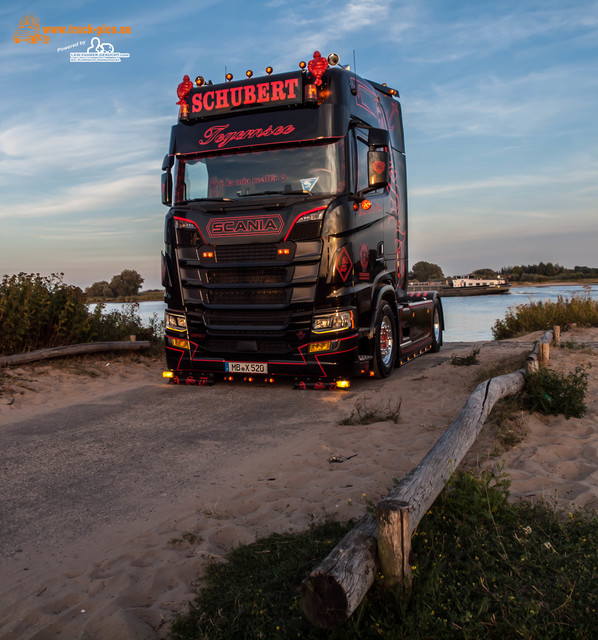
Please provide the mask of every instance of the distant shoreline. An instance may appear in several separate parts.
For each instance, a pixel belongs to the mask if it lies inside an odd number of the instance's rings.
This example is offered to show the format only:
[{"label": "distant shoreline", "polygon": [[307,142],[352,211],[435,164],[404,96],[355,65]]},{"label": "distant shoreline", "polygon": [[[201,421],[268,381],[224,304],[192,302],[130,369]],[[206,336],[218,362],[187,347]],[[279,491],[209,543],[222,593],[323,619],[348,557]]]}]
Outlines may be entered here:
[{"label": "distant shoreline", "polygon": [[539,287],[561,286],[565,286],[569,285],[573,286],[578,285],[582,286],[587,285],[598,285],[598,280],[594,279],[584,280],[563,280],[543,282],[529,282],[525,281],[519,282],[510,282],[511,286],[516,287],[522,286]]},{"label": "distant shoreline", "polygon": [[149,290],[151,291],[142,292],[134,296],[126,296],[113,298],[97,297],[88,297],[87,302],[91,304],[131,303],[137,303],[151,301],[162,301],[164,297],[164,290]]}]

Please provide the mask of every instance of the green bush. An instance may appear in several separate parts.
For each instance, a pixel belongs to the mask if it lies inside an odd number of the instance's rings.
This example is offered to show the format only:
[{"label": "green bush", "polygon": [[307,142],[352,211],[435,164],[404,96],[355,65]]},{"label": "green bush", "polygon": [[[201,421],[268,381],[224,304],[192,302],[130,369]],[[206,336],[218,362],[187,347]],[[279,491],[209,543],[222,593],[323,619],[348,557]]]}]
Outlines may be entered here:
[{"label": "green bush", "polygon": [[542,413],[555,415],[562,414],[568,419],[572,417],[582,418],[586,412],[585,398],[588,382],[588,374],[585,368],[580,365],[566,376],[557,373],[547,368],[542,368],[537,372],[526,375],[525,402],[530,412],[537,411]]},{"label": "green bush", "polygon": [[559,296],[556,302],[550,301],[538,301],[509,308],[503,320],[498,319],[491,330],[495,340],[507,339],[540,330],[547,330],[556,325],[564,327],[574,324],[581,326],[598,326],[598,301],[584,296],[574,296],[570,298]]},{"label": "green bush", "polygon": [[66,284],[63,280],[63,274],[43,275],[20,273],[12,276],[5,275],[0,284],[0,355],[10,355],[38,349],[87,342],[125,340],[133,333],[140,339],[158,341],[160,337],[160,324],[155,317],[149,327],[145,327],[137,313],[139,305],[132,305],[125,311],[105,314],[103,305],[97,305],[93,311],[89,310],[85,294],[78,287]]}]

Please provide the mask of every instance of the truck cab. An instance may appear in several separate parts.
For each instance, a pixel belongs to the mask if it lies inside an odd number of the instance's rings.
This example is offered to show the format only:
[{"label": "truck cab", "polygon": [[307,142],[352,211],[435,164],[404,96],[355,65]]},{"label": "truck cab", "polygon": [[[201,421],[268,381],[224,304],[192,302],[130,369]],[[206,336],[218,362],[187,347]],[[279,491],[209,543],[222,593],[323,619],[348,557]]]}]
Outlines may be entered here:
[{"label": "truck cab", "polygon": [[316,51],[312,60],[297,71],[254,78],[250,71],[244,80],[212,85],[199,76],[193,84],[187,75],[178,86],[179,121],[172,129],[169,152],[163,162],[162,200],[169,208],[165,223],[165,249],[162,256],[162,278],[167,306],[165,332],[168,378],[179,383],[209,384],[216,380],[292,378],[299,387],[333,388],[347,386],[354,375],[387,377],[399,363],[442,344],[443,310],[436,293],[407,294],[407,207],[405,153],[401,109],[397,90],[361,78],[337,62],[334,53],[326,59]]}]

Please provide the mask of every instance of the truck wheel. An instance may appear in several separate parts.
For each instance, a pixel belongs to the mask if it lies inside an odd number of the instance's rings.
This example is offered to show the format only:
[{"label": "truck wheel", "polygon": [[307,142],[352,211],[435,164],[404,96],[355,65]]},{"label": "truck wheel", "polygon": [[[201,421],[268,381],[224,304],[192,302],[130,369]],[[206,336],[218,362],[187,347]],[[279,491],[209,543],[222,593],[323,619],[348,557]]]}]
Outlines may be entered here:
[{"label": "truck wheel", "polygon": [[433,310],[432,331],[432,352],[438,352],[442,346],[443,340],[443,330],[442,315],[440,309],[440,305],[438,301],[435,301]]},{"label": "truck wheel", "polygon": [[395,323],[395,317],[389,303],[383,302],[380,308],[376,324],[374,352],[374,371],[377,378],[383,378],[388,377],[394,368],[396,356],[397,347]]}]

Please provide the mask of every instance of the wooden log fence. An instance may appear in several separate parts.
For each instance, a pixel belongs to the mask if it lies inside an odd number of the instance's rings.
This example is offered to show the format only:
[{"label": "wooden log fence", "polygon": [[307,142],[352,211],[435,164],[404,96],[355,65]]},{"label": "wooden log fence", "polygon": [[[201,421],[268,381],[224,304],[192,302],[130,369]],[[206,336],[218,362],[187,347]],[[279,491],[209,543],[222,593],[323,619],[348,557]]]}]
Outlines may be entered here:
[{"label": "wooden log fence", "polygon": [[[359,605],[374,582],[377,571],[382,571],[387,586],[399,588],[408,594],[411,583],[411,538],[421,519],[433,503],[476,439],[493,406],[498,400],[523,390],[525,382],[524,369],[485,381],[477,386],[454,421],[419,464],[384,498],[376,505],[375,516],[367,513],[301,584],[301,607],[307,619],[315,626],[332,629],[345,622]],[[542,336],[539,343],[548,345],[554,334],[550,330]]]},{"label": "wooden log fence", "polygon": [[146,349],[150,347],[150,341],[136,341],[132,339],[131,341],[100,342],[90,343],[83,343],[75,345],[70,345],[37,350],[26,353],[0,357],[0,366],[6,366],[29,363],[37,361],[55,358],[109,351],[136,351]]}]

